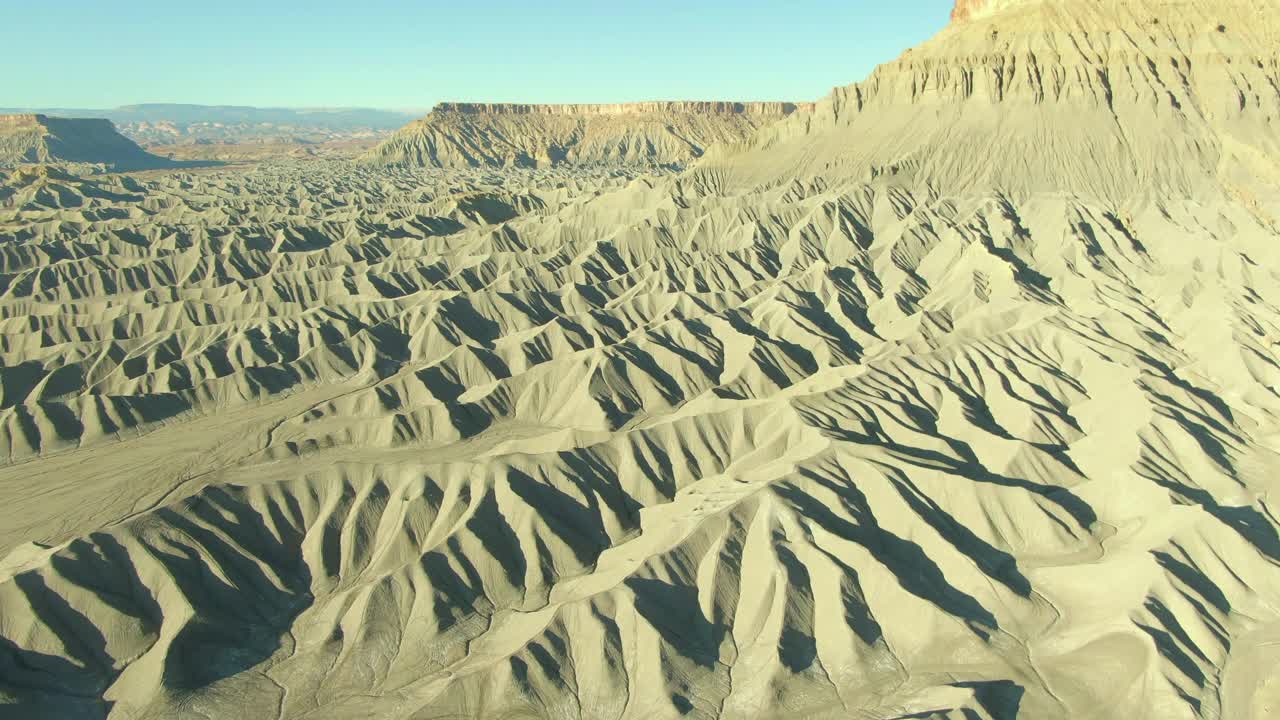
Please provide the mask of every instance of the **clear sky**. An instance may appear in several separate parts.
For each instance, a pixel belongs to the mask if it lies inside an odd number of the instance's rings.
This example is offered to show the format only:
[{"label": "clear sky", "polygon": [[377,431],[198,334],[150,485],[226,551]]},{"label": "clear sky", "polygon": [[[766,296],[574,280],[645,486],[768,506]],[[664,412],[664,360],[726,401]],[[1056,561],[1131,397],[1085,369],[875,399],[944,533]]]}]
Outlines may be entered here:
[{"label": "clear sky", "polygon": [[945,25],[953,0],[522,0],[309,0],[62,0],[27,2],[0,0],[4,25],[5,78],[0,84],[0,106],[105,108],[144,101],[273,106],[359,106],[421,110],[441,100],[532,102],[614,102],[656,99],[808,100],[824,96],[832,87],[860,80],[877,64],[926,39]]}]

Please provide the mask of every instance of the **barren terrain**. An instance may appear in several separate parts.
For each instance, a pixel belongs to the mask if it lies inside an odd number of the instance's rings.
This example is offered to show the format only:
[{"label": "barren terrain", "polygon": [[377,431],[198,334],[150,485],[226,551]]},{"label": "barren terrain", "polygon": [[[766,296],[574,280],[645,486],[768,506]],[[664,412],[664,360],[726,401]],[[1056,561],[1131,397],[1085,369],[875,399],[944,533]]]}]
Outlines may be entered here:
[{"label": "barren terrain", "polygon": [[805,111],[709,145],[683,173],[619,161],[519,163],[505,150],[447,169],[322,160],[241,168],[88,175],[42,165],[0,172],[0,717],[132,719],[172,718],[736,718],[1262,720],[1280,713],[1280,351],[1280,254],[1276,242],[1280,23],[1262,0],[1002,0],[961,3],[949,29]]},{"label": "barren terrain", "polygon": [[637,167],[678,169],[689,165],[717,144],[743,142],[758,130],[794,114],[806,115],[812,108],[812,103],[763,102],[646,102],[617,104],[544,105],[465,103],[441,103],[424,117],[405,126],[368,153],[366,159],[372,165],[417,167],[460,168],[484,166],[516,168],[581,167]]}]

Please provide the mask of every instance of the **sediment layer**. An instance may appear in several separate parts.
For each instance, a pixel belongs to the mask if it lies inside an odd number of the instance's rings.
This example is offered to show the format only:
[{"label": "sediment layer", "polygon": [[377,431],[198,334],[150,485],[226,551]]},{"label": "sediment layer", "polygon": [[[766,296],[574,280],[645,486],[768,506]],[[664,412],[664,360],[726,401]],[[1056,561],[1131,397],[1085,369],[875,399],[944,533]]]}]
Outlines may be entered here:
[{"label": "sediment layer", "polygon": [[520,167],[589,166],[682,167],[702,156],[713,144],[740,142],[761,127],[792,114],[812,110],[810,105],[791,103],[655,102],[643,103],[585,105],[536,105],[469,103],[442,103],[424,118],[405,127],[369,154],[368,161],[383,165],[442,167]]}]

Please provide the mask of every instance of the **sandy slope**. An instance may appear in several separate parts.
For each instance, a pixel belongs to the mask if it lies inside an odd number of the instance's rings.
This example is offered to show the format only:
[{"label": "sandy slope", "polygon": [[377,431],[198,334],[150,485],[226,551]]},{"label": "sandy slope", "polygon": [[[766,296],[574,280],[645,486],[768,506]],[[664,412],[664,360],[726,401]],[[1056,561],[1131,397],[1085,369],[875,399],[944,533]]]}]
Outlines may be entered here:
[{"label": "sandy slope", "polygon": [[[835,90],[810,116],[789,118],[751,138],[747,148],[732,148],[715,167],[736,183],[784,182],[813,174],[844,180],[892,174],[943,193],[970,193],[983,188],[1017,194],[1072,191],[1120,205],[1137,194],[1203,198],[1226,190],[1240,201],[1273,203],[1280,174],[1276,136],[1280,104],[1275,88],[1280,30],[1273,4],[1263,0],[1014,0],[973,7],[971,17],[877,69],[866,81]],[[1264,187],[1269,196],[1255,197]]]},{"label": "sandy slope", "polygon": [[[0,710],[21,718],[639,718],[1258,719],[1276,716],[1280,695],[1273,673],[1279,629],[1280,281],[1267,129],[1277,102],[1273,17],[1263,12],[1240,33],[1184,34],[1213,15],[1202,2],[1072,3],[1026,0],[966,20],[818,108],[680,175],[632,177],[620,171],[395,171],[334,163],[132,178],[23,171],[0,181],[0,438]],[[974,90],[1005,61],[981,48],[1009,36],[1063,92],[981,96]],[[1176,109],[1143,72],[1171,42],[1195,49]],[[1088,154],[1110,140],[1090,118],[1102,106],[1123,142],[1111,154]],[[1256,94],[1213,115],[1212,100],[1247,81]],[[1107,68],[1112,105],[1083,91]],[[1214,3],[1235,28],[1250,3]],[[1159,18],[1150,48],[1129,23]],[[931,76],[937,92],[900,94]]]}]

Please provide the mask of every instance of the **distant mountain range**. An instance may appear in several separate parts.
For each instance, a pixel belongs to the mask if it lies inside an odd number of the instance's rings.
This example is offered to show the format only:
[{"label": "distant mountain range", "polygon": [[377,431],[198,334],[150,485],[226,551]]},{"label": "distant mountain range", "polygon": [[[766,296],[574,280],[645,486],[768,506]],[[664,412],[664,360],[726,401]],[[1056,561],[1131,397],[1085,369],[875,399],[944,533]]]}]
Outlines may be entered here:
[{"label": "distant mountain range", "polygon": [[402,126],[417,116],[413,113],[363,108],[265,108],[242,106],[175,104],[138,104],[109,109],[63,108],[0,108],[0,113],[38,113],[50,116],[72,118],[102,118],[112,121],[124,135],[143,145],[218,143],[316,143],[337,140],[378,137]]}]

